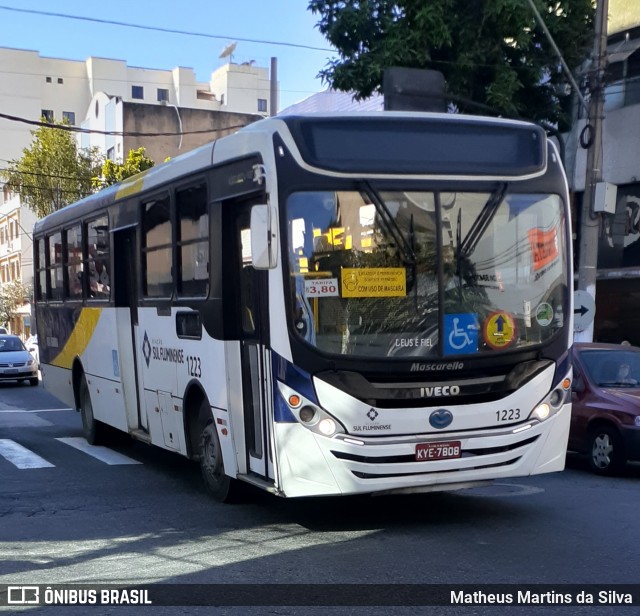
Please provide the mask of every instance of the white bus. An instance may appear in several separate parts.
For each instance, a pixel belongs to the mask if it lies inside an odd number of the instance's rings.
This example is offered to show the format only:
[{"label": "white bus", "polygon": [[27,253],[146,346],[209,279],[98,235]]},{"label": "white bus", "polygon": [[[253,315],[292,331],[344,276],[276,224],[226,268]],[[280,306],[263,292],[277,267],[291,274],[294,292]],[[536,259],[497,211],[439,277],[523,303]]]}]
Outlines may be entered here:
[{"label": "white bus", "polygon": [[53,213],[34,226],[37,329],[45,387],[81,412],[84,435],[90,443],[104,442],[114,430],[199,461],[207,487],[220,500],[228,500],[243,481],[286,497],[460,489],[493,480],[563,470],[569,428],[571,371],[568,353],[572,341],[571,244],[567,181],[556,149],[543,130],[530,123],[446,114],[381,112],[362,114],[323,114],[267,118]]}]

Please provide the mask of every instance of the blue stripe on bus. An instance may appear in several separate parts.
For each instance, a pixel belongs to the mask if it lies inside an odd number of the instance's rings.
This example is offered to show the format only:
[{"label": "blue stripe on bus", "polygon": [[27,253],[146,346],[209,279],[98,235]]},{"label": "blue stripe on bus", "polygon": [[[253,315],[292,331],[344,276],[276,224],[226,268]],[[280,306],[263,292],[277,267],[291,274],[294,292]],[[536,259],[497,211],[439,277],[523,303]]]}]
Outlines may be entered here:
[{"label": "blue stripe on bus", "polygon": [[319,404],[318,403],[310,374],[293,365],[293,364],[276,353],[272,351],[272,372],[274,381],[273,386],[275,396],[274,405],[274,419],[278,422],[296,422],[297,420],[283,399],[277,387],[277,381],[280,381],[315,404]]}]

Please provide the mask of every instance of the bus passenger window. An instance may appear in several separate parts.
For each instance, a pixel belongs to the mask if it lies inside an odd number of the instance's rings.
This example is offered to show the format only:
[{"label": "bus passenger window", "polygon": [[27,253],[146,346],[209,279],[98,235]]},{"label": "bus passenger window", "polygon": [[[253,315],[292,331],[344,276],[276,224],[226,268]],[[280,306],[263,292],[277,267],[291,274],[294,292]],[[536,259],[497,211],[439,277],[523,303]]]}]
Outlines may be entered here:
[{"label": "bus passenger window", "polygon": [[39,239],[36,244],[37,258],[36,264],[37,268],[37,273],[34,279],[36,288],[35,289],[35,296],[36,300],[45,300],[47,295],[46,280],[47,275],[46,264],[46,256],[45,239]]},{"label": "bus passenger window", "polygon": [[209,217],[207,205],[207,198],[206,185],[203,184],[176,192],[176,208],[178,219],[177,234],[178,232],[177,245],[179,265],[178,270],[178,293],[183,296],[196,297],[206,296],[208,292],[209,268]]},{"label": "bus passenger window", "polygon": [[108,221],[106,216],[91,222],[87,224],[87,252],[88,292],[90,298],[99,299],[110,299],[109,252],[109,244]]},{"label": "bus passenger window", "polygon": [[49,265],[50,283],[51,287],[50,292],[50,299],[61,301],[63,296],[62,241],[62,233],[55,233],[49,237]]},{"label": "bus passenger window", "polygon": [[68,288],[68,292],[64,294],[71,299],[82,299],[82,275],[83,271],[82,254],[81,226],[77,226],[66,231],[66,250],[65,259],[67,272]]},{"label": "bus passenger window", "polygon": [[143,282],[143,294],[148,297],[171,297],[173,290],[172,243],[172,231],[169,196],[145,202],[143,214],[143,263],[144,267]]}]

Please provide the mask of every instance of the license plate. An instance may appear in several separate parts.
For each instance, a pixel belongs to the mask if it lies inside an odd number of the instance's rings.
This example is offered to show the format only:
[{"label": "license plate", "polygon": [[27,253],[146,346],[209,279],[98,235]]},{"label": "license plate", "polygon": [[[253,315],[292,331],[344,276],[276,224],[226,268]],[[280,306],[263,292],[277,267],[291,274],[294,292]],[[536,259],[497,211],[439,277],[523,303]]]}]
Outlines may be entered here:
[{"label": "license plate", "polygon": [[415,459],[418,461],[426,461],[459,458],[461,457],[461,441],[453,441],[451,442],[423,443],[416,445]]},{"label": "license plate", "polygon": [[18,373],[18,369],[5,369],[4,373],[7,374],[16,374]]}]

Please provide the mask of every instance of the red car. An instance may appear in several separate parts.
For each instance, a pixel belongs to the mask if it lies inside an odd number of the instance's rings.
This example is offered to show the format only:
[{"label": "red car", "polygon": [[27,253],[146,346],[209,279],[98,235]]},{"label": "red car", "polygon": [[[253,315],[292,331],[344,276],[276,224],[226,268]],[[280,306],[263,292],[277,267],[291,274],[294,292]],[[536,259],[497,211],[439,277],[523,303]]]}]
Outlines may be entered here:
[{"label": "red car", "polygon": [[613,474],[620,471],[628,460],[640,461],[640,348],[625,345],[594,343],[575,343],[572,352],[573,356],[574,378],[572,388],[572,414],[568,449],[588,455],[590,467],[595,472],[601,474]]}]

